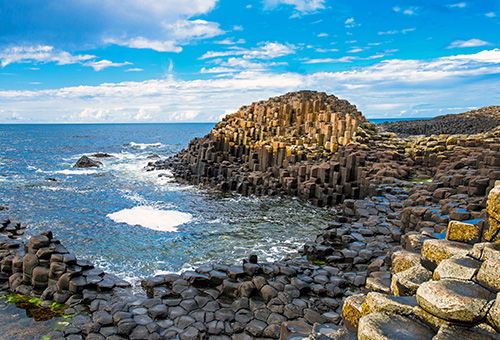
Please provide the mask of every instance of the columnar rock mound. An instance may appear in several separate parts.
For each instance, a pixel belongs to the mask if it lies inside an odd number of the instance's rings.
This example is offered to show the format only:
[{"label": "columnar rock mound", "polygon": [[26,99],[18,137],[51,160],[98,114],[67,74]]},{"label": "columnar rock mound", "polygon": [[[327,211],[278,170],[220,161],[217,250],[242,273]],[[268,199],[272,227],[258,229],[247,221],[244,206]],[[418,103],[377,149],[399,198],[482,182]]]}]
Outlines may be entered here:
[{"label": "columnar rock mound", "polygon": [[300,91],[258,102],[242,107],[235,113],[227,116],[212,130],[211,135],[231,145],[241,145],[247,148],[254,148],[265,147],[269,150],[277,151],[285,148],[287,155],[303,152],[313,152],[323,148],[327,151],[336,151],[339,145],[347,145],[353,138],[360,123],[365,120],[361,113],[355,107],[345,100],[341,100],[334,96],[319,92],[309,91]]},{"label": "columnar rock mound", "polygon": [[402,136],[419,135],[424,135],[429,136],[435,134],[472,134],[490,131],[500,125],[500,106],[487,106],[479,109],[458,114],[451,114],[440,116],[427,120],[400,121],[392,122],[386,122],[379,124],[379,127],[386,131],[397,133]]},{"label": "columnar rock mound", "polygon": [[[237,112],[226,117],[223,121],[216,125],[209,135],[192,140],[188,148],[171,159],[150,163],[148,170],[171,169],[178,180],[196,184],[206,185],[225,191],[234,191],[246,195],[290,195],[309,200],[320,206],[333,205],[348,197],[362,197],[367,178],[361,169],[367,163],[367,159],[378,153],[372,147],[357,151],[352,142],[367,140],[366,136],[375,136],[375,126],[367,121],[355,106],[334,96],[312,91],[301,91],[244,106]],[[377,160],[396,157],[392,155],[377,155]]]}]

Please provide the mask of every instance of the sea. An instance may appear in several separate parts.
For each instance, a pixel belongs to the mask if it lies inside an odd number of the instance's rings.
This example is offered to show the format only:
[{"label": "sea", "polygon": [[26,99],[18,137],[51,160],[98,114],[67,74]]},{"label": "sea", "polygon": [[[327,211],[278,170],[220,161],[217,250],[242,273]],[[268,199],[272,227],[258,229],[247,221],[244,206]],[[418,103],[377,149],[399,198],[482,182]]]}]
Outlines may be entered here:
[{"label": "sea", "polygon": [[[314,238],[319,229],[335,217],[335,209],[319,208],[294,198],[260,197],[244,197],[237,194],[225,194],[176,183],[169,171],[145,171],[146,164],[157,159],[172,156],[187,146],[192,138],[204,136],[213,128],[213,123],[186,124],[104,124],[0,125],[0,205],[8,206],[9,210],[0,210],[0,218],[19,219],[26,227],[26,238],[48,229],[73,253],[128,281],[138,289],[140,280],[151,275],[189,270],[209,261],[234,264],[255,253],[261,261],[277,260],[297,251],[306,241]],[[36,322],[31,308],[10,303],[6,297],[0,296],[0,339],[21,340],[48,339],[44,335],[52,330],[62,328],[67,322],[60,318]],[[81,169],[72,167],[81,156],[107,152],[114,157],[98,159],[103,163],[101,167]],[[403,119],[378,119],[372,121],[376,123]]]},{"label": "sea", "polygon": [[[305,241],[314,237],[317,230],[334,217],[334,210],[318,208],[296,199],[244,197],[236,194],[224,194],[175,183],[169,171],[144,171],[145,166],[153,160],[152,156],[169,157],[186,147],[192,138],[206,135],[214,124],[195,124],[11,125],[0,125],[0,204],[8,206],[10,210],[0,211],[0,218],[17,219],[27,226],[27,236],[49,229],[71,252],[94,263],[105,270],[133,283],[152,275],[189,269],[208,261],[217,261],[231,264],[238,263],[250,254],[257,254],[262,261],[277,260],[298,249]],[[72,167],[80,157],[98,152],[112,154],[111,158],[101,158],[102,167],[81,169]]]}]

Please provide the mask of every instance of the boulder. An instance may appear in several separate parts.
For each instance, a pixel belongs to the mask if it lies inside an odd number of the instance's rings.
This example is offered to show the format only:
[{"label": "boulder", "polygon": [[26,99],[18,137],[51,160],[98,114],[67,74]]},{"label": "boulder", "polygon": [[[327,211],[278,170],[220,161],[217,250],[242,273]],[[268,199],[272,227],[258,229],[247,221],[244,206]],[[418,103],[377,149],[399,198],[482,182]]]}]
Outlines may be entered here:
[{"label": "boulder", "polygon": [[497,295],[495,301],[489,311],[487,317],[489,324],[490,324],[498,331],[496,332],[500,332],[500,293],[497,293]]},{"label": "boulder", "polygon": [[410,296],[415,294],[420,284],[424,283],[432,278],[432,272],[428,270],[419,264],[404,271],[394,274],[392,278],[391,287],[392,292],[397,296]]},{"label": "boulder", "polygon": [[433,279],[437,280],[442,279],[472,280],[481,265],[481,262],[470,257],[461,255],[457,255],[447,259],[443,260],[437,267],[434,271],[433,275]]},{"label": "boulder", "polygon": [[420,262],[421,257],[420,254],[404,250],[399,250],[401,251],[394,252],[391,257],[392,261],[392,265],[391,270],[393,273],[397,273],[403,271],[421,263]]},{"label": "boulder", "polygon": [[489,259],[484,261],[479,270],[477,274],[477,281],[484,286],[491,289],[495,290],[500,291],[500,272],[499,274],[500,266],[500,260],[493,259]]},{"label": "boulder", "polygon": [[73,167],[76,168],[84,168],[99,167],[103,164],[101,162],[93,160],[88,157],[84,155],[75,163]]},{"label": "boulder", "polygon": [[344,302],[342,308],[342,317],[345,325],[347,329],[355,332],[358,326],[359,320],[363,315],[362,306],[366,297],[364,294],[356,294],[348,297]]},{"label": "boulder", "polygon": [[434,340],[469,340],[473,339],[490,340],[494,340],[498,339],[498,335],[491,333],[477,327],[470,328],[462,327],[455,325],[445,325],[440,327],[439,331],[433,339]]},{"label": "boulder", "polygon": [[424,259],[436,265],[438,265],[442,260],[447,259],[455,255],[467,255],[472,248],[472,246],[467,244],[458,242],[440,239],[432,239],[424,241],[422,249],[422,255]]},{"label": "boulder", "polygon": [[446,239],[452,241],[456,241],[470,243],[474,243],[479,242],[481,235],[481,229],[477,225],[456,221],[450,221],[447,228]]},{"label": "boulder", "polygon": [[106,153],[96,153],[90,156],[93,156],[91,157],[100,158],[109,158],[114,157],[113,155]]},{"label": "boulder", "polygon": [[415,296],[394,296],[380,293],[376,292],[369,292],[366,297],[362,306],[362,314],[365,315],[370,313],[379,312],[384,312],[394,314],[405,315],[409,315],[413,313],[414,307],[418,306]]},{"label": "boulder", "polygon": [[484,240],[495,242],[500,240],[500,181],[496,181],[495,186],[490,192],[488,196],[487,205],[486,211],[487,211],[489,218],[489,222],[490,226],[488,230],[484,234]]},{"label": "boulder", "polygon": [[435,333],[426,325],[410,318],[395,314],[381,313],[371,313],[361,318],[359,322],[358,333],[358,339],[363,340],[431,340]]},{"label": "boulder", "polygon": [[446,280],[430,281],[424,283],[417,289],[416,298],[419,305],[428,312],[442,319],[457,322],[480,322],[485,316],[488,311],[489,301],[493,299],[493,294],[478,284],[472,282],[444,279]]}]

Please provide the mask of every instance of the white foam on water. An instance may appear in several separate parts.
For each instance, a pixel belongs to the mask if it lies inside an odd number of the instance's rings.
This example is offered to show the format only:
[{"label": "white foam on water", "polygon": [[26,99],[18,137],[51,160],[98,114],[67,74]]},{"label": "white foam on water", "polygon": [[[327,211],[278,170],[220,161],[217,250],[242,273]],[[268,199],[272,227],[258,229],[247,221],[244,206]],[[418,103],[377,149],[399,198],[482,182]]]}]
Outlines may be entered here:
[{"label": "white foam on water", "polygon": [[165,146],[164,144],[157,142],[159,143],[141,143],[131,142],[127,145],[134,149],[137,149],[144,150],[151,147],[152,148],[159,148]]},{"label": "white foam on water", "polygon": [[57,174],[72,175],[84,175],[95,174],[99,172],[96,170],[92,170],[74,169],[67,169],[63,170],[55,171],[53,172]]},{"label": "white foam on water", "polygon": [[174,210],[163,210],[148,206],[137,206],[130,209],[126,209],[107,215],[107,217],[118,223],[125,223],[131,225],[138,225],[150,229],[159,231],[172,232],[177,231],[177,226],[187,223],[193,220],[193,215]]}]

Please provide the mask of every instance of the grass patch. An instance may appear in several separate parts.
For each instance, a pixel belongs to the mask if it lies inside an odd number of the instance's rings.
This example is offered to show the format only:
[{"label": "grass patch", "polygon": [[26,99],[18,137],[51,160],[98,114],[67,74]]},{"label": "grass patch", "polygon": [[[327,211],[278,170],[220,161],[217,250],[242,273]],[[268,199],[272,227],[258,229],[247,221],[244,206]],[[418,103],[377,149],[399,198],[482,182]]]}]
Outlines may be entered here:
[{"label": "grass patch", "polygon": [[39,298],[35,298],[18,294],[7,294],[7,295],[0,297],[5,299],[6,302],[10,304],[15,304],[19,308],[26,310],[26,313],[28,317],[32,318],[36,321],[46,321],[55,318],[64,316],[64,311],[69,307],[53,302],[49,307],[41,306],[42,302]]},{"label": "grass patch", "polygon": [[313,264],[318,265],[325,265],[327,264],[326,261],[320,260],[315,260],[311,261]]},{"label": "grass patch", "polygon": [[432,177],[431,179],[415,178],[410,181],[413,183],[419,183],[417,184],[429,183],[433,181]]}]

